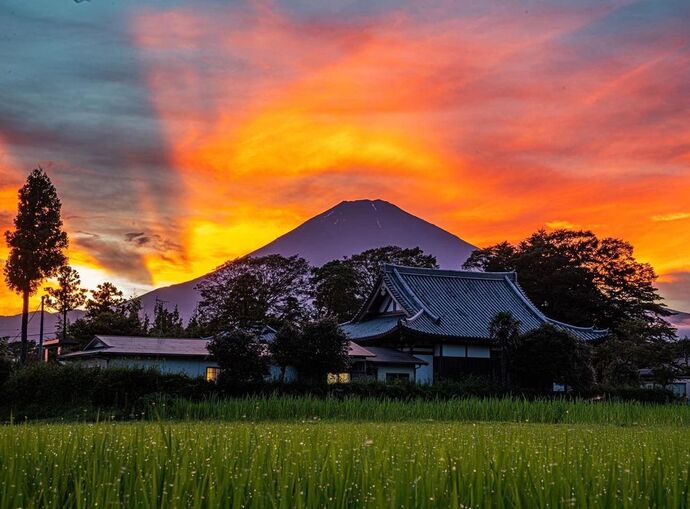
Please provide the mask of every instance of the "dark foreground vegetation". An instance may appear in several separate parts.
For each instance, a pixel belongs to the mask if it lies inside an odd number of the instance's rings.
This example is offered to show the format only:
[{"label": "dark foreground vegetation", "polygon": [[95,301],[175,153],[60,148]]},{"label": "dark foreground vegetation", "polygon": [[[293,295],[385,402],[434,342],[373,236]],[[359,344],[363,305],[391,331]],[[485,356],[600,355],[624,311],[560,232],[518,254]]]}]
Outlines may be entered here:
[{"label": "dark foreground vegetation", "polygon": [[[458,420],[500,420],[514,410],[513,403],[538,400],[557,415],[576,403],[606,413],[604,402],[637,402],[635,408],[643,408],[647,404],[677,403],[676,399],[669,391],[634,388],[616,388],[596,387],[586,392],[557,396],[521,391],[506,392],[497,384],[477,377],[425,386],[410,384],[357,383],[330,385],[264,383],[230,389],[199,379],[192,379],[182,375],[163,374],[152,370],[83,368],[70,365],[36,364],[12,373],[0,387],[0,418],[4,420],[49,419],[89,420],[103,418],[128,420],[152,417],[208,419],[337,418],[360,420],[388,418],[394,420],[421,418]],[[482,404],[483,413],[465,413],[467,406],[459,401],[472,399],[495,402]],[[672,404],[664,412],[676,413],[690,425],[690,406]],[[506,420],[521,421],[530,418],[520,409]],[[508,410],[494,414],[491,405],[507,405]],[[553,418],[543,419],[532,417],[539,422],[568,422]],[[633,423],[637,419],[633,416],[625,422]],[[253,412],[254,402],[261,411]]]}]

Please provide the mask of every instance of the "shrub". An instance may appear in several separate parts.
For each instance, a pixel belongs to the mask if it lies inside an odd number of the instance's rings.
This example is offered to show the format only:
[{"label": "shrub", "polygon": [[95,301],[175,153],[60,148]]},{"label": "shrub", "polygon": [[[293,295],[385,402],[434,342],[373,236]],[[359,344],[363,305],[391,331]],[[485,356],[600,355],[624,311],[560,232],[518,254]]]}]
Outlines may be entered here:
[{"label": "shrub", "polygon": [[118,410],[118,414],[126,415],[137,400],[149,394],[162,393],[189,399],[199,399],[212,393],[215,389],[214,385],[202,379],[194,379],[178,374],[163,374],[154,370],[118,368],[101,369],[68,365],[36,363],[25,368],[14,371],[0,388],[0,404],[6,414],[21,411],[24,415],[36,417],[60,416],[71,412],[76,408],[97,408]]},{"label": "shrub", "polygon": [[269,371],[268,359],[265,353],[265,347],[256,335],[238,328],[216,335],[208,345],[208,350],[221,369],[218,381],[219,386],[231,390],[261,384]]}]

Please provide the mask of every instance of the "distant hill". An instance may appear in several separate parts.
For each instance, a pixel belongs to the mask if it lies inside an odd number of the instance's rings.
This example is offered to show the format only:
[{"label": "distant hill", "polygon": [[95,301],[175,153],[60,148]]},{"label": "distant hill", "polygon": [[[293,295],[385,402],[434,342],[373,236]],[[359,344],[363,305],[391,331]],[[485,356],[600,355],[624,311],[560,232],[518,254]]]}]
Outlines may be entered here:
[{"label": "distant hill", "polygon": [[[21,314],[9,316],[0,316],[0,338],[4,337],[8,337],[12,340],[18,340],[21,332]],[[44,339],[54,338],[57,325],[61,318],[57,313],[52,313],[46,312],[44,315]],[[40,312],[31,312],[29,315],[29,326],[28,328],[29,340],[33,340],[38,341],[40,328]],[[77,310],[69,313],[68,318],[72,321],[82,316],[85,312]]]},{"label": "distant hill", "polygon": [[[475,247],[454,235],[383,200],[343,201],[330,209],[308,220],[296,228],[249,255],[262,256],[270,254],[280,254],[286,256],[299,255],[315,266],[369,249],[389,245],[404,247],[421,247],[426,253],[434,255],[442,268],[459,268]],[[143,309],[151,315],[156,299],[168,302],[169,307],[177,304],[183,318],[187,319],[192,313],[198,301],[198,294],[193,288],[204,276],[190,281],[154,290],[141,297]]]},{"label": "distant hill", "polygon": [[[442,268],[459,268],[475,247],[458,237],[383,200],[359,200],[343,202],[309,220],[249,255],[256,256],[279,254],[286,256],[300,255],[316,266],[372,248],[393,245],[404,247],[421,247],[426,253],[434,255]],[[191,315],[198,301],[198,294],[194,288],[205,276],[193,280],[154,290],[141,296],[143,310],[151,316],[157,299],[166,302],[168,307],[177,305],[183,318],[187,320]],[[18,337],[20,326],[20,315],[10,316],[0,316],[0,336]],[[690,336],[690,313],[675,312],[667,319],[678,331],[679,337]],[[46,313],[44,329],[48,338],[55,331],[58,318],[56,314]],[[39,318],[37,314],[31,318],[29,329],[30,339],[38,338]],[[84,312],[76,311],[71,314],[71,320],[79,317]]]},{"label": "distant hill", "polygon": [[690,337],[690,313],[675,311],[672,312],[676,313],[666,319],[678,330],[677,334],[679,338]]}]

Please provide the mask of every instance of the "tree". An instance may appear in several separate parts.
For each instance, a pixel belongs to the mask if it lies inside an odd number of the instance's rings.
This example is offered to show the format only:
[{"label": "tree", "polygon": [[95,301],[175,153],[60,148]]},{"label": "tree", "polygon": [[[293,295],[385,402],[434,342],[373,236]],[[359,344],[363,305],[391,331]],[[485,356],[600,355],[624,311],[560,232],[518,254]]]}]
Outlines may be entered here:
[{"label": "tree", "polygon": [[525,292],[536,305],[549,316],[561,321],[583,326],[595,326],[615,331],[629,320],[643,320],[648,324],[649,340],[664,341],[674,338],[674,329],[661,318],[669,314],[654,284],[657,276],[650,265],[638,262],[633,255],[633,246],[621,240],[612,238],[600,239],[591,231],[576,231],[559,229],[552,232],[540,230],[515,246],[505,242],[475,251],[465,263],[464,267],[489,271],[515,271]]},{"label": "tree", "polygon": [[8,338],[2,337],[0,340],[0,387],[11,374],[14,362],[13,361],[13,357],[10,350],[8,342]]},{"label": "tree", "polygon": [[154,312],[153,325],[150,331],[151,335],[158,337],[184,337],[185,333],[185,328],[179,313],[178,307],[176,305],[171,312],[164,306],[163,302],[157,300],[154,307]]},{"label": "tree", "polygon": [[669,373],[679,371],[675,365],[676,360],[683,357],[682,348],[682,342],[675,343],[650,340],[655,334],[654,326],[642,319],[631,319],[623,322],[611,336],[594,346],[594,362],[599,382],[614,386],[639,386],[640,369],[651,369],[654,376],[658,373],[660,379],[666,378]]},{"label": "tree", "polygon": [[285,323],[276,333],[275,338],[269,344],[269,352],[274,364],[281,368],[280,382],[285,383],[285,376],[287,367],[296,363],[296,356],[299,352],[301,331],[292,323]]},{"label": "tree", "polygon": [[61,314],[62,321],[60,329],[62,339],[65,340],[67,336],[68,321],[67,316],[68,312],[73,310],[84,304],[86,300],[86,290],[81,287],[81,281],[78,272],[69,266],[65,265],[58,269],[57,276],[58,288],[51,287],[44,289],[48,295],[46,304],[50,308]]},{"label": "tree", "polygon": [[520,336],[519,343],[513,353],[511,365],[512,375],[519,386],[527,389],[550,392],[554,383],[558,383],[572,388],[577,391],[585,390],[592,386],[594,375],[591,360],[591,351],[589,345],[575,338],[566,332],[549,324],[545,324],[540,327]]},{"label": "tree", "polygon": [[17,216],[14,221],[14,231],[6,231],[5,236],[10,252],[4,268],[5,280],[9,288],[22,295],[21,347],[20,364],[26,364],[28,349],[28,327],[29,297],[34,294],[44,280],[54,275],[59,267],[65,263],[66,259],[63,252],[68,246],[67,234],[62,230],[61,205],[57,192],[50,179],[42,169],[38,168],[32,171],[25,184],[18,192],[19,203]]},{"label": "tree", "polygon": [[312,284],[314,288],[314,302],[318,312],[323,316],[336,316],[339,321],[345,321],[351,318],[357,311],[371,292],[385,264],[393,264],[413,267],[430,268],[439,268],[435,256],[425,254],[420,248],[403,248],[396,246],[387,246],[379,248],[371,249],[344,259],[330,262],[319,268],[314,269],[312,277]]},{"label": "tree", "polygon": [[268,358],[265,354],[266,346],[261,343],[256,335],[244,330],[235,328],[218,334],[209,342],[208,349],[212,357],[218,364],[221,371],[218,378],[218,384],[229,389],[234,389],[256,384],[263,382],[269,371]]},{"label": "tree", "polygon": [[298,315],[306,314],[305,310],[308,306],[310,265],[304,259],[296,256],[286,257],[277,254],[260,257],[245,257],[225,263],[197,285],[201,298],[198,308],[200,317],[208,328],[213,331],[219,331],[229,326],[247,328],[260,324],[267,324],[277,325]]},{"label": "tree", "polygon": [[351,318],[362,303],[360,283],[357,271],[353,263],[348,260],[335,260],[325,264],[321,267],[314,268],[312,274],[312,282],[314,301],[314,306],[319,314],[323,316],[335,316],[339,322],[343,322]]},{"label": "tree", "polygon": [[293,365],[302,379],[317,383],[324,383],[328,373],[340,373],[346,371],[349,367],[349,340],[340,328],[337,321],[334,317],[327,317],[303,324],[301,331],[295,338],[292,355],[287,357],[283,362]]},{"label": "tree", "polygon": [[425,254],[423,250],[419,247],[409,248],[403,248],[396,246],[386,246],[368,250],[352,256],[350,260],[357,272],[361,291],[365,299],[373,288],[385,264],[391,264],[411,267],[426,268],[438,268],[438,264],[436,258],[432,255]]},{"label": "tree", "polygon": [[91,297],[86,302],[86,313],[84,317],[75,321],[70,327],[70,334],[82,347],[97,334],[108,335],[147,336],[147,325],[140,319],[141,309],[141,302],[137,299],[124,300],[123,293],[111,283],[106,282],[97,286],[97,289],[91,292]]},{"label": "tree", "polygon": [[489,327],[489,335],[492,341],[499,345],[501,349],[500,359],[501,369],[501,383],[505,389],[511,389],[511,383],[510,370],[514,353],[520,344],[520,322],[513,317],[512,313],[508,312],[498,312],[492,320]]},{"label": "tree", "polygon": [[87,317],[94,317],[100,314],[112,312],[116,310],[120,310],[126,303],[123,293],[113,284],[109,282],[105,282],[97,286],[96,290],[91,292],[92,296],[87,300],[86,305]]},{"label": "tree", "polygon": [[197,306],[188,321],[184,332],[184,336],[189,338],[204,337],[212,335],[206,326],[205,327],[204,321],[200,314],[199,310]]}]

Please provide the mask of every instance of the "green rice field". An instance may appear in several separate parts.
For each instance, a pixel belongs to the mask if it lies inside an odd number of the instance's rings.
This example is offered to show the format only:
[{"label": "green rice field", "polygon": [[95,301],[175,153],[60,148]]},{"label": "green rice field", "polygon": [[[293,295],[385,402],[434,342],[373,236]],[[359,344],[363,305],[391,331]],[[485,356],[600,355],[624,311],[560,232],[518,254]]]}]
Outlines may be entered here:
[{"label": "green rice field", "polygon": [[[685,412],[685,406],[620,406],[617,417],[641,421],[633,424],[594,423],[596,412],[589,415],[590,422],[549,424],[524,421],[546,414],[536,403],[513,402],[515,415],[501,414],[505,422],[438,421],[413,412],[419,403],[389,403],[388,412],[409,406],[407,419],[391,414],[388,422],[375,413],[372,420],[361,419],[359,412],[349,418],[343,407],[339,416],[317,415],[288,418],[280,414],[255,420],[266,400],[244,400],[243,405],[253,404],[254,414],[230,420],[232,402],[224,403],[225,419],[43,424],[29,423],[0,425],[0,508],[200,507],[273,507],[277,508],[356,507],[388,508],[417,507],[459,508],[464,507],[666,507],[681,508],[690,506],[690,432],[683,422],[673,422],[670,411]],[[356,402],[321,401],[332,413],[338,404],[352,405]],[[565,415],[587,417],[583,409],[570,407]],[[479,410],[482,400],[465,402],[477,406],[468,416]]]}]

